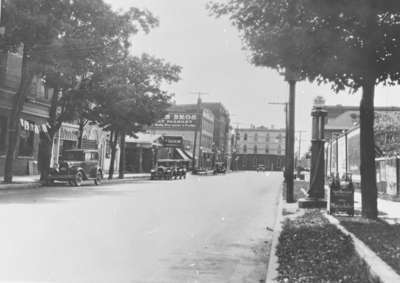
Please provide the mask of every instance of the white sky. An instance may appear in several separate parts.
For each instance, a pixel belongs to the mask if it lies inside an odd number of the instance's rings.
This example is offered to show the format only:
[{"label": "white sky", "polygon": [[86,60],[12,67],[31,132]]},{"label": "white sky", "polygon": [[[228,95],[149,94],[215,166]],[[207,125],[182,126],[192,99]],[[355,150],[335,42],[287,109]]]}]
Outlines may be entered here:
[{"label": "white sky", "polygon": [[[175,99],[179,103],[196,103],[196,96],[192,92],[199,91],[209,93],[203,97],[203,101],[222,102],[231,114],[234,127],[238,122],[240,127],[245,127],[251,124],[280,127],[284,127],[284,118],[283,107],[276,105],[268,105],[268,102],[282,102],[287,101],[288,93],[288,85],[276,71],[264,68],[253,67],[248,61],[246,51],[242,51],[242,45],[237,30],[231,26],[227,19],[216,19],[209,16],[205,7],[208,0],[105,0],[116,8],[127,8],[131,6],[146,8],[159,18],[160,26],[146,35],[141,34],[133,38],[133,54],[138,55],[144,52],[163,58],[172,63],[182,66],[181,81],[168,87],[170,91],[176,94]],[[310,113],[313,100],[317,95],[324,96],[327,104],[358,105],[360,96],[346,93],[334,94],[329,87],[303,82],[297,84],[296,105],[296,130],[305,130],[309,133],[303,133],[302,148],[307,149],[310,143],[303,138],[310,135],[311,122]],[[381,106],[400,106],[400,87],[377,87],[375,104]]]}]

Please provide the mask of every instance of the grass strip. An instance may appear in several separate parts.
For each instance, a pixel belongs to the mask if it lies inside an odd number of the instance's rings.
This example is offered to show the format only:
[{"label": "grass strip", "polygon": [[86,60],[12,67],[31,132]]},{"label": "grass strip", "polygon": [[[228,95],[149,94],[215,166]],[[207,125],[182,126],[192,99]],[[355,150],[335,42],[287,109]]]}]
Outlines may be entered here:
[{"label": "grass strip", "polygon": [[279,273],[278,282],[285,282],[369,282],[368,273],[367,269],[356,253],[351,238],[343,233],[325,219],[319,210],[311,210],[306,212],[303,216],[298,217],[293,220],[287,219],[284,224],[277,249],[277,253],[279,264],[278,271]]},{"label": "grass strip", "polygon": [[391,225],[383,221],[378,220],[378,221],[367,220],[360,218],[354,218],[354,219],[342,217],[337,217],[342,225],[349,231],[353,233],[356,237],[362,241],[384,261],[392,267],[396,272],[400,274],[400,225],[398,224]]}]

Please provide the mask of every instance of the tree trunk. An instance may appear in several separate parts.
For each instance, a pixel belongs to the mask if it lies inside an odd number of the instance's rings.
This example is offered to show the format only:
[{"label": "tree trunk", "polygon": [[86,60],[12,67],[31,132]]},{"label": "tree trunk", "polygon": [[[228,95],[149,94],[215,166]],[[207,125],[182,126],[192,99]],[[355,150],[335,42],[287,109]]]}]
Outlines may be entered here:
[{"label": "tree trunk", "polygon": [[139,173],[143,173],[143,148],[139,147],[141,148],[138,148],[139,156]]},{"label": "tree trunk", "polygon": [[122,179],[124,178],[125,168],[126,147],[125,138],[125,132],[123,131],[121,132],[120,145],[120,153],[119,170],[119,178]]},{"label": "tree trunk", "polygon": [[110,139],[111,154],[109,170],[109,174],[108,179],[112,179],[113,178],[114,170],[114,166],[116,154],[116,149],[118,138],[118,131],[114,131],[116,132],[111,132]]},{"label": "tree trunk", "polygon": [[84,131],[84,129],[87,123],[87,121],[83,119],[80,119],[79,122],[79,132],[78,141],[78,145],[77,145],[80,150],[82,147],[82,143]]},{"label": "tree trunk", "polygon": [[40,177],[40,181],[44,182],[48,180],[47,179],[50,173],[50,166],[53,146],[53,142],[54,134],[50,134],[41,133],[40,136],[38,164],[39,164]]},{"label": "tree trunk", "polygon": [[32,62],[30,62],[27,53],[23,52],[21,75],[21,81],[18,90],[14,96],[13,104],[11,112],[8,121],[8,136],[7,149],[4,172],[4,183],[12,183],[13,169],[13,163],[15,158],[19,132],[19,123],[20,115],[22,111],[24,103],[28,94],[32,81],[33,77]]},{"label": "tree trunk", "polygon": [[49,176],[51,159],[53,146],[53,140],[55,135],[61,127],[61,122],[57,121],[58,92],[58,88],[55,88],[51,100],[49,112],[49,116],[48,123],[50,127],[47,134],[42,132],[40,135],[39,152],[38,160],[39,170],[41,175],[40,178],[41,181],[46,181],[48,176]]},{"label": "tree trunk", "polygon": [[363,85],[363,91],[360,106],[360,162],[361,184],[362,206],[362,216],[371,219],[376,219],[378,214],[377,205],[377,189],[376,178],[375,155],[374,124],[374,92],[375,84],[373,79]]}]

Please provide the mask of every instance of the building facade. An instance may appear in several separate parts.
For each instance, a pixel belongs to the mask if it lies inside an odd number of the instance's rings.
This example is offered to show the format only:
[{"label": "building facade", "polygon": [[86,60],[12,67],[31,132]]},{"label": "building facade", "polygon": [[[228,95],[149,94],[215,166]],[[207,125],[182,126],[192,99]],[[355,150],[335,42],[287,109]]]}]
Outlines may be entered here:
[{"label": "building facade", "polygon": [[235,144],[233,151],[233,159],[231,167],[234,170],[255,170],[259,164],[264,165],[267,170],[274,171],[281,171],[284,165],[285,145],[285,129],[276,129],[259,126],[261,127],[239,128],[235,129],[235,136],[231,138]]},{"label": "building facade", "polygon": [[239,128],[235,130],[236,136],[236,153],[243,154],[262,154],[285,155],[285,129],[274,129],[261,126],[259,127],[243,128]]},{"label": "building facade", "polygon": [[[13,175],[34,175],[38,174],[38,162],[39,146],[41,139],[49,137],[45,133],[48,131],[46,125],[49,113],[50,101],[53,95],[53,90],[45,87],[42,81],[35,76],[26,100],[24,104],[19,123],[19,137],[17,141],[16,153],[13,170]],[[20,83],[21,78],[22,52],[12,53],[1,52],[0,55],[0,175],[4,174],[5,157],[7,144],[7,130],[8,118],[13,106],[13,100]]]},{"label": "building facade", "polygon": [[[202,107],[199,112],[196,105],[173,105],[166,111],[168,112],[164,118],[149,127],[148,132],[155,135],[170,136],[175,136],[182,137],[185,145],[184,150],[192,157],[194,152],[197,167],[210,168],[212,167],[214,124],[214,115],[211,110]],[[194,148],[196,131],[197,133],[196,144],[196,148]]]}]

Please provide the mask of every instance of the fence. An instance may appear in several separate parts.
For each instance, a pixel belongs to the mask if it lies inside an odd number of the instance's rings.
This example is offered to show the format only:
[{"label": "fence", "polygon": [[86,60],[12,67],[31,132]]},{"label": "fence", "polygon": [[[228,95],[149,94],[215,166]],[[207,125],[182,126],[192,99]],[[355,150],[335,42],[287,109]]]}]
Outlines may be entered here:
[{"label": "fence", "polygon": [[[326,168],[326,176],[337,176],[342,177],[346,175],[346,173],[351,173],[353,181],[356,183],[360,183],[360,129],[357,127],[338,136],[332,139],[325,144]],[[384,193],[391,195],[400,195],[400,156],[388,156],[376,158],[376,168],[378,191]]]},{"label": "fence", "polygon": [[359,128],[356,128],[336,137],[327,142],[325,147],[326,165],[326,176],[337,175],[340,177],[344,177],[348,173],[352,174],[353,181],[358,182],[360,179],[360,135]]}]

